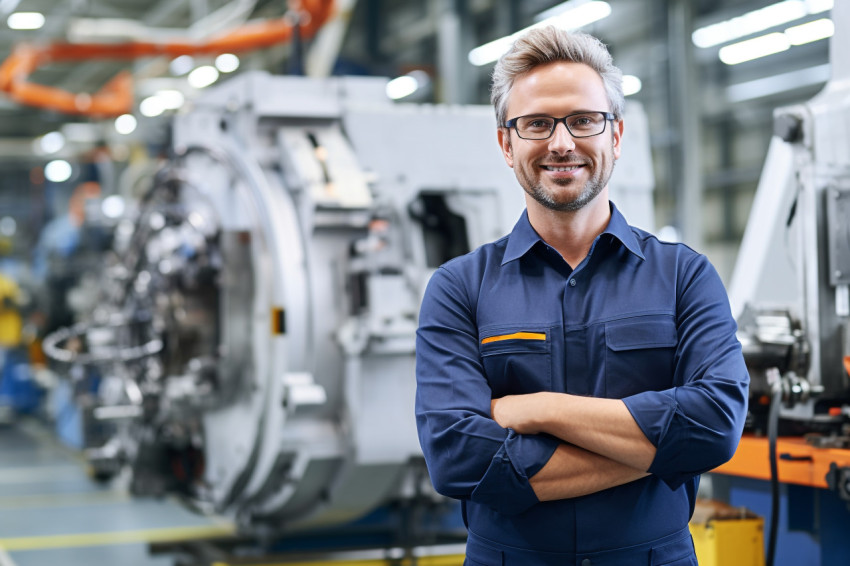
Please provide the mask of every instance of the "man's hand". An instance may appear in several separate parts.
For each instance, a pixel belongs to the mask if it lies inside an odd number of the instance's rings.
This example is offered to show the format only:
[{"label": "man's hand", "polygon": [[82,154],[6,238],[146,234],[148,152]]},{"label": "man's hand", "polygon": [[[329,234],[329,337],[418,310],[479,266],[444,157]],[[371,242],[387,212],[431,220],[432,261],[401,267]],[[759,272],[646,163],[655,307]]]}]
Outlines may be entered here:
[{"label": "man's hand", "polygon": [[541,414],[545,407],[545,392],[520,395],[510,395],[491,401],[491,416],[502,428],[510,428],[520,434],[537,434],[543,431],[541,427],[542,423]]}]

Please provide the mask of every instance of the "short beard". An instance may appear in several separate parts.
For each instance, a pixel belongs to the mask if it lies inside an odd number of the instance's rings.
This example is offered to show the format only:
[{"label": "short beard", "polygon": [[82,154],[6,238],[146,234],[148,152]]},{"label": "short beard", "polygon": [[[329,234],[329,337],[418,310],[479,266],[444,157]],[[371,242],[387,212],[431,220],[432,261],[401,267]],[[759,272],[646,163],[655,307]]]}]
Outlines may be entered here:
[{"label": "short beard", "polygon": [[[543,189],[542,184],[537,184],[524,189],[535,200],[543,206],[551,210],[563,212],[570,212],[579,210],[594,200],[601,192],[607,183],[607,179],[600,180],[590,179],[579,196],[571,201],[561,202],[555,200],[552,194],[548,193]],[[571,184],[574,180],[570,180],[564,183],[558,183],[564,186]]]},{"label": "short beard", "polygon": [[[582,209],[595,199],[607,185],[617,161],[612,158],[610,170],[600,178],[593,178],[589,179],[581,193],[573,200],[566,202],[555,201],[553,194],[548,193],[544,188],[542,183],[532,184],[529,178],[520,183],[528,195],[547,209],[562,212],[573,212]],[[562,186],[567,186],[575,182],[572,178],[556,183]]]}]

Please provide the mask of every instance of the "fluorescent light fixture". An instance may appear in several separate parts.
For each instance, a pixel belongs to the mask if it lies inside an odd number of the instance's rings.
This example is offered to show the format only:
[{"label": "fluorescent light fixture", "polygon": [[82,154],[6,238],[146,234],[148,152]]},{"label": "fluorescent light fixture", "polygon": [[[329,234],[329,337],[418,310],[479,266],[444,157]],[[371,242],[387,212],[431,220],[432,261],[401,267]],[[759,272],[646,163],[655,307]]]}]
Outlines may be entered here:
[{"label": "fluorescent light fixture", "polygon": [[219,77],[219,72],[214,66],[205,65],[197,68],[190,72],[188,77],[188,81],[191,86],[198,89],[204,88],[216,82]]},{"label": "fluorescent light fixture", "polygon": [[72,174],[72,167],[69,162],[62,160],[53,160],[46,164],[44,170],[45,178],[50,181],[56,183],[61,183],[69,180]]},{"label": "fluorescent light fixture", "polygon": [[637,76],[631,75],[624,75],[622,84],[624,96],[630,96],[635,94],[639,92],[642,88],[642,82]]},{"label": "fluorescent light fixture", "polygon": [[37,30],[44,26],[45,22],[45,17],[43,14],[36,12],[16,12],[9,15],[7,22],[8,28],[16,30]]},{"label": "fluorescent light fixture", "polygon": [[61,150],[65,145],[65,138],[63,134],[57,131],[55,131],[44,135],[40,139],[39,144],[42,151],[47,154],[55,153]]},{"label": "fluorescent light fixture", "polygon": [[726,98],[733,103],[756,99],[795,89],[822,84],[830,79],[830,64],[826,63],[818,66],[780,74],[732,85],[726,88]]},{"label": "fluorescent light fixture", "polygon": [[161,99],[155,95],[148,97],[141,101],[139,106],[139,110],[142,115],[148,117],[155,117],[161,115],[166,109],[162,99]]},{"label": "fluorescent light fixture", "polygon": [[183,106],[185,102],[185,97],[181,91],[173,89],[164,89],[156,92],[154,96],[160,100],[164,109],[169,110],[176,110]]},{"label": "fluorescent light fixture", "polygon": [[611,12],[611,7],[606,1],[593,1],[583,2],[572,0],[544,12],[540,15],[554,14],[509,36],[506,36],[477,47],[469,52],[468,59],[474,66],[481,66],[495,61],[506,52],[517,38],[530,30],[552,25],[567,30],[574,30],[585,26],[609,16]]},{"label": "fluorescent light fixture", "polygon": [[800,19],[808,15],[820,13],[832,9],[834,0],[785,0],[731,19],[697,29],[692,33],[692,41],[697,47],[705,48],[723,44]]},{"label": "fluorescent light fixture", "polygon": [[115,219],[119,218],[124,214],[126,207],[124,199],[118,195],[111,195],[102,200],[101,206],[101,210],[104,216],[111,219]]},{"label": "fluorescent light fixture", "polygon": [[427,73],[421,70],[414,70],[404,75],[393,79],[387,83],[386,89],[386,93],[389,98],[395,100],[404,98],[425,87],[430,83],[430,78]]},{"label": "fluorescent light fixture", "polygon": [[801,45],[828,38],[834,35],[835,29],[832,19],[824,18],[786,29],[785,33],[792,45]]},{"label": "fluorescent light fixture", "polygon": [[221,73],[229,73],[238,69],[240,65],[240,60],[235,54],[225,53],[216,57],[215,62],[215,66]]},{"label": "fluorescent light fixture", "polygon": [[417,80],[413,77],[409,75],[404,75],[391,80],[386,84],[386,93],[388,97],[394,100],[397,100],[408,96],[417,90],[419,86]]},{"label": "fluorescent light fixture", "polygon": [[825,11],[831,10],[834,6],[834,0],[806,0],[806,4],[809,12],[809,14],[816,14],[821,13]]},{"label": "fluorescent light fixture", "polygon": [[829,18],[826,18],[787,28],[784,33],[773,33],[742,42],[722,47],[719,52],[720,60],[727,64],[733,65],[781,52],[786,50],[792,46],[797,46],[831,37],[834,33],[834,23]]},{"label": "fluorescent light fixture", "polygon": [[130,114],[124,114],[115,119],[114,126],[116,131],[120,134],[127,135],[135,131],[137,124],[136,118]]},{"label": "fluorescent light fixture", "polygon": [[183,55],[175,58],[169,65],[169,69],[174,76],[181,76],[190,72],[195,67],[193,57],[187,55]]},{"label": "fluorescent light fixture", "polygon": [[719,57],[722,62],[729,65],[733,65],[756,59],[784,51],[789,49],[791,45],[787,36],[783,33],[776,32],[741,42],[722,47],[719,52]]}]

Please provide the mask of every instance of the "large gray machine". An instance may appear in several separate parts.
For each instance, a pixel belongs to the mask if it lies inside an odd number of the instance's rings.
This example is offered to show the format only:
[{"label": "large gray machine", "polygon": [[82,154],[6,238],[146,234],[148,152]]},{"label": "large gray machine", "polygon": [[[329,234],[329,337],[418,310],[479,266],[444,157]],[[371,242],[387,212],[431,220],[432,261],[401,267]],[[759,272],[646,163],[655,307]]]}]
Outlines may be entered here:
[{"label": "large gray machine", "polygon": [[[101,302],[82,322],[45,342],[48,354],[73,366],[97,367],[101,378],[91,411],[95,423],[109,424],[106,440],[88,452],[102,474],[129,466],[136,493],[183,492],[198,506],[235,517],[245,532],[268,532],[349,521],[391,500],[429,491],[413,419],[415,333],[420,299],[430,274],[440,263],[508,233],[523,208],[523,193],[499,152],[492,108],[393,104],[384,94],[385,80],[358,78],[312,79],[274,76],[258,72],[245,74],[204,95],[173,124],[173,153],[134,212],[116,231],[116,251],[101,281]],[[652,229],[652,178],[646,120],[640,106],[628,106],[624,153],[612,184],[612,197],[634,223]]]},{"label": "large gray machine", "polygon": [[[775,113],[775,130],[729,290],[732,305],[739,322],[744,349],[751,371],[754,397],[780,386],[785,403],[783,417],[812,425],[818,422],[843,423],[842,408],[850,402],[850,191],[850,62],[845,55],[850,47],[850,4],[836,2],[831,16],[837,28],[831,40],[831,79],[820,94],[806,104],[778,109]],[[775,385],[767,382],[771,368],[781,377]]]}]

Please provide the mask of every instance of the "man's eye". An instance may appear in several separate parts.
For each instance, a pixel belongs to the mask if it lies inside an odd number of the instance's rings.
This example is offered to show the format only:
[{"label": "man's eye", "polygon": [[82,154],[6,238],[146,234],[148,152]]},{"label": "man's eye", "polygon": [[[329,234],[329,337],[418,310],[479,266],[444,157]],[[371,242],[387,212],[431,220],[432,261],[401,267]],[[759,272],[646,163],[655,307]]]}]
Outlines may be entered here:
[{"label": "man's eye", "polygon": [[571,126],[578,127],[586,127],[591,125],[595,122],[591,117],[587,116],[579,116],[571,120]]},{"label": "man's eye", "polygon": [[535,119],[529,121],[526,125],[527,128],[542,129],[548,129],[550,126],[550,121],[543,119]]}]

